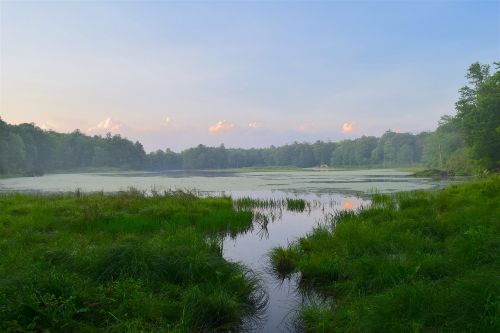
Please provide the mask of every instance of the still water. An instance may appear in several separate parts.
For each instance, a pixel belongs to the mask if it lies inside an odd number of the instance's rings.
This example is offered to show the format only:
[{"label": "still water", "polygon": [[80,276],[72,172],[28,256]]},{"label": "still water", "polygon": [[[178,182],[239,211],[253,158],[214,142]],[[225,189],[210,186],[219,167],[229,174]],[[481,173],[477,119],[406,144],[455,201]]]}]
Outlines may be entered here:
[{"label": "still water", "polygon": [[277,246],[285,246],[309,232],[321,223],[327,223],[336,211],[348,209],[354,210],[370,204],[370,193],[378,192],[385,193],[442,187],[446,183],[412,177],[409,173],[392,170],[384,170],[328,171],[253,172],[225,172],[217,171],[195,172],[137,173],[133,172],[78,174],[56,174],[39,177],[31,177],[0,179],[0,192],[36,192],[45,193],[74,191],[78,189],[82,191],[96,191],[113,192],[127,189],[131,187],[147,191],[154,190],[158,191],[170,189],[197,190],[202,194],[222,194],[230,195],[234,198],[249,197],[259,199],[302,198],[309,204],[303,212],[295,212],[283,209],[265,212],[271,219],[265,228],[255,220],[253,228],[232,238],[228,237],[223,242],[223,254],[226,259],[241,262],[260,275],[269,297],[268,306],[259,325],[252,328],[256,332],[288,332],[293,330],[293,320],[295,312],[301,303],[306,301],[298,290],[296,279],[280,280],[271,272],[268,254],[271,249]]}]

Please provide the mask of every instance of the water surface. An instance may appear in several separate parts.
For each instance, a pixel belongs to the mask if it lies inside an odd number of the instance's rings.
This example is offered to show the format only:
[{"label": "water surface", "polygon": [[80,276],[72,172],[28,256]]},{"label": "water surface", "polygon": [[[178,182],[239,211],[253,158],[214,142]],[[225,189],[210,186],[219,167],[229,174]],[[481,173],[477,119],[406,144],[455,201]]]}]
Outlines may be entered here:
[{"label": "water surface", "polygon": [[378,170],[360,170],[350,171],[334,170],[322,171],[316,170],[276,172],[238,172],[212,171],[198,172],[174,171],[162,173],[152,172],[91,173],[71,174],[52,174],[39,177],[27,177],[0,179],[0,191],[35,191],[48,192],[73,191],[78,188],[83,191],[102,191],[106,192],[124,190],[130,187],[145,190],[158,189],[196,189],[202,191],[233,191],[266,190],[296,191],[306,193],[332,193],[336,192],[367,193],[374,191],[385,192],[405,191],[435,187],[436,183],[424,178],[409,177],[411,173],[386,169]]},{"label": "water surface", "polygon": [[305,301],[298,290],[295,279],[281,281],[271,272],[268,255],[269,251],[276,246],[285,246],[309,232],[320,223],[324,223],[338,210],[351,209],[355,210],[370,203],[369,194],[375,192],[386,193],[443,187],[447,182],[411,177],[409,173],[392,170],[384,170],[327,171],[245,172],[222,172],[218,171],[192,172],[183,171],[159,173],[133,172],[78,174],[55,174],[38,177],[31,177],[0,179],[0,192],[36,192],[45,193],[75,191],[76,190],[114,192],[127,189],[131,187],[147,191],[154,190],[158,191],[176,189],[198,190],[203,194],[227,194],[235,198],[246,197],[261,199],[301,198],[310,203],[304,212],[292,212],[285,208],[272,212],[273,217],[264,229],[256,220],[253,228],[232,238],[228,236],[223,242],[223,256],[229,260],[241,262],[253,270],[259,273],[269,296],[269,303],[260,326],[253,328],[259,332],[291,332],[294,314],[300,303]]},{"label": "water surface", "polygon": [[[234,238],[228,237],[223,241],[223,255],[230,260],[242,262],[260,275],[267,290],[269,298],[268,307],[261,325],[252,330],[256,332],[289,332],[293,330],[293,320],[300,303],[306,302],[299,290],[297,283],[298,279],[281,279],[272,272],[268,254],[272,248],[286,245],[311,231],[314,227],[329,220],[334,211],[346,209],[356,209],[363,205],[369,205],[369,199],[347,194],[329,193],[297,193],[281,191],[266,191],[236,191],[231,193],[233,197],[271,198],[275,199],[290,198],[302,198],[309,204],[303,212],[290,211],[285,208],[271,210],[270,214],[276,219],[263,228],[258,221],[254,222],[254,228],[249,232],[241,233]],[[267,209],[256,209],[265,214]]]}]

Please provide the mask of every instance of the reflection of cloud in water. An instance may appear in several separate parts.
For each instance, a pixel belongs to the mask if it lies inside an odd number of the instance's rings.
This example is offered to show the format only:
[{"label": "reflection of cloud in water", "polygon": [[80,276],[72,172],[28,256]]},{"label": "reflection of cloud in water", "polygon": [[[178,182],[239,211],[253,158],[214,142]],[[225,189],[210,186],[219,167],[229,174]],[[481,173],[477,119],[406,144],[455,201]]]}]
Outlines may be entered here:
[{"label": "reflection of cloud in water", "polygon": [[[323,193],[306,191],[260,189],[243,191],[226,191],[225,194],[231,196],[236,208],[250,210],[254,213],[254,222],[252,226],[234,237],[227,237],[222,241],[223,256],[230,261],[240,262],[255,271],[261,274],[263,284],[269,296],[268,307],[260,327],[255,329],[249,328],[249,332],[284,332],[295,331],[290,328],[296,318],[295,311],[302,306],[310,303],[309,297],[314,297],[314,303],[318,295],[304,292],[298,277],[283,279],[276,275],[270,267],[269,252],[277,246],[286,247],[311,231],[316,227],[323,225],[330,225],[338,212],[346,209],[355,210],[365,204],[369,204],[369,199],[332,191]],[[289,210],[290,199],[294,202],[299,199],[304,200],[304,211]]]},{"label": "reflection of cloud in water", "polygon": [[343,202],[343,208],[345,209],[352,210],[354,209],[354,205],[352,201],[348,199],[345,199]]}]

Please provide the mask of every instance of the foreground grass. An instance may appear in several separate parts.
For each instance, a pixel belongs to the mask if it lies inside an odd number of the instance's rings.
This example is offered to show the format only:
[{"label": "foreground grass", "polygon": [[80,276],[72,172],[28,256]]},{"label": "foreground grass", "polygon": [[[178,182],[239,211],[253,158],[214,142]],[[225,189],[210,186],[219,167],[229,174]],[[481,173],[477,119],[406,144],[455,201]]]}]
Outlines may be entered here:
[{"label": "foreground grass", "polygon": [[13,194],[0,196],[0,332],[87,332],[98,331],[121,332],[167,332],[233,331],[240,329],[244,318],[253,318],[265,304],[265,298],[257,278],[242,266],[223,260],[218,240],[223,235],[240,231],[251,226],[252,213],[234,210],[230,198],[200,198],[184,193],[171,193],[149,197],[133,191],[114,195],[92,194],[55,195],[47,196]]},{"label": "foreground grass", "polygon": [[277,248],[270,254],[277,274],[283,277],[297,271],[301,273],[301,287],[327,297],[330,301],[304,306],[299,313],[298,324],[306,332],[496,332],[500,331],[500,264],[498,257],[500,246],[500,177],[496,176],[489,179],[453,186],[438,192],[419,192],[386,196],[378,195],[374,197],[372,206],[357,213],[349,212],[340,213],[330,226],[318,229],[287,248]]}]

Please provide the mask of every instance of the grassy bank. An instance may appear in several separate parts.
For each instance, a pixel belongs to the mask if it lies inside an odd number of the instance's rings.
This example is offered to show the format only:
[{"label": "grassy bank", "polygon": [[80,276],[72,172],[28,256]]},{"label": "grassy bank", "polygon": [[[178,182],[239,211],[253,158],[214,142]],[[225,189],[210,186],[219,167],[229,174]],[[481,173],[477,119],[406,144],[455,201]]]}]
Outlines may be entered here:
[{"label": "grassy bank", "polygon": [[500,330],[499,298],[500,294],[500,262],[498,258],[500,247],[500,177],[496,176],[488,179],[454,186],[435,192],[400,193],[394,196],[376,195],[372,206],[357,213],[349,212],[340,213],[329,226],[317,230],[288,247],[275,249],[271,255],[274,268],[279,276],[285,277],[294,272],[301,272],[300,285],[304,292],[311,291],[327,297],[327,302],[317,302],[301,308],[297,323],[306,332],[492,332]]},{"label": "grassy bank", "polygon": [[132,191],[113,195],[95,194],[83,194],[42,196],[14,194],[0,196],[0,331],[23,332],[87,332],[98,331],[121,332],[166,332],[235,331],[242,325],[243,318],[253,318],[265,304],[265,298],[256,276],[240,265],[228,262],[222,256],[218,239],[224,234],[235,233],[251,226],[252,213],[234,210],[230,198],[198,198],[185,193],[170,193],[146,198],[140,192]]}]

